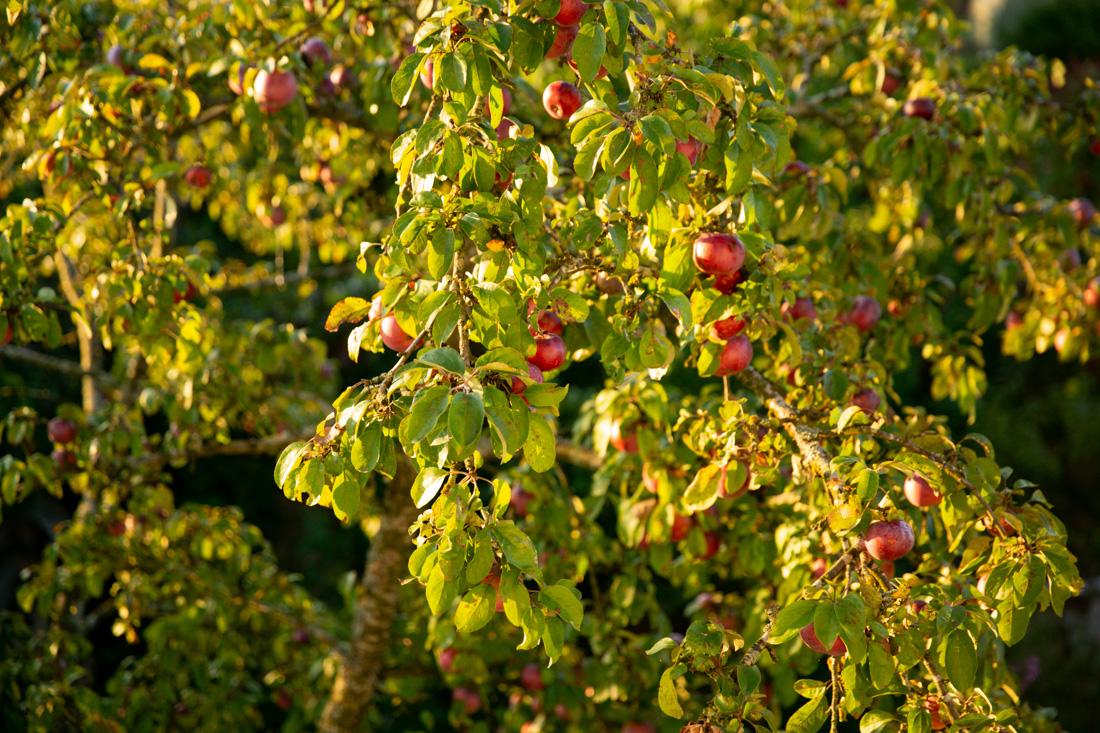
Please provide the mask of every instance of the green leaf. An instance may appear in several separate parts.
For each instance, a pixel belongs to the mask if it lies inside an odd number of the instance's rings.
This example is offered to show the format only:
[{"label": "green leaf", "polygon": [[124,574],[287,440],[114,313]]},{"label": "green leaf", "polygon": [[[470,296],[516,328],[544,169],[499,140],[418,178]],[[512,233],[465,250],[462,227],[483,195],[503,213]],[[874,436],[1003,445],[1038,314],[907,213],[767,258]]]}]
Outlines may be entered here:
[{"label": "green leaf", "polygon": [[617,0],[607,0],[604,4],[604,13],[610,42],[617,47],[622,47],[625,43],[630,22],[630,12],[626,4]]},{"label": "green leaf", "polygon": [[878,689],[884,689],[893,681],[895,673],[895,661],[892,655],[878,642],[871,642],[868,648],[868,659],[871,683]]},{"label": "green leaf", "polygon": [[757,666],[753,666],[737,665],[736,675],[741,694],[750,694],[758,689],[762,678],[761,672]]},{"label": "green leaf", "polygon": [[449,53],[442,56],[439,64],[437,64],[436,71],[439,75],[439,81],[445,88],[455,92],[464,92],[467,82],[467,68],[465,60],[457,53]]},{"label": "green leaf", "polygon": [[355,297],[346,297],[337,302],[329,312],[324,325],[325,331],[336,332],[342,324],[350,322],[355,323],[367,317],[370,311],[371,303],[363,298]]},{"label": "green leaf", "polygon": [[597,20],[593,19],[582,25],[574,42],[572,50],[572,57],[576,64],[581,78],[587,83],[591,83],[597,76],[606,48],[606,40],[603,27]]},{"label": "green leaf", "polygon": [[[510,623],[516,626],[520,626],[525,616],[531,612],[531,604],[530,595],[523,583],[519,581],[517,573],[514,569],[508,569],[501,575],[500,592],[503,602],[504,612]],[[531,645],[537,644],[538,639],[534,638]]]},{"label": "green leaf", "polygon": [[410,443],[415,443],[420,441],[434,429],[439,419],[446,410],[450,400],[450,392],[448,387],[443,385],[437,385],[419,393],[414,400],[408,416],[408,423],[407,438]]},{"label": "green leaf", "polygon": [[493,550],[491,541],[484,533],[480,533],[475,540],[473,554],[466,568],[466,577],[468,584],[473,585],[481,583],[489,573],[495,560],[495,554]]},{"label": "green leaf", "polygon": [[300,463],[308,447],[308,443],[304,441],[298,441],[285,446],[277,462],[274,474],[275,481],[278,486],[285,489],[291,476]]},{"label": "green leaf", "polygon": [[380,456],[382,435],[382,427],[380,422],[375,421],[365,422],[359,424],[354,435],[351,451],[351,465],[360,472],[367,473],[373,470],[377,464]]},{"label": "green leaf", "polygon": [[[704,511],[712,506],[717,499],[720,486],[719,479],[721,467],[715,464],[711,464],[699,470],[683,494],[683,502],[686,508],[692,512]],[[731,487],[734,491],[737,487]]]},{"label": "green leaf", "polygon": [[507,460],[522,448],[526,440],[529,427],[529,416],[526,404],[517,398],[514,405],[501,390],[491,386],[485,386],[483,393],[486,413],[493,431],[492,435],[497,442],[494,448],[503,459]]},{"label": "green leaf", "polygon": [[583,618],[583,606],[578,594],[573,587],[564,581],[560,581],[555,584],[542,589],[539,594],[540,602],[546,607],[552,610],[557,610],[562,618],[572,626],[579,631]]},{"label": "green leaf", "polygon": [[430,573],[426,586],[426,597],[432,614],[437,616],[449,608],[457,594],[457,582],[448,581],[441,566],[437,564]]},{"label": "green leaf", "polygon": [[360,484],[345,475],[339,478],[332,491],[332,503],[336,514],[342,519],[355,519],[360,503]]},{"label": "green leaf", "polygon": [[485,415],[484,407],[481,397],[472,393],[461,392],[453,396],[448,415],[448,428],[452,436],[459,446],[469,446],[474,444],[480,437]]},{"label": "green leaf", "polygon": [[488,584],[480,584],[471,589],[460,601],[455,613],[455,626],[458,631],[464,633],[470,633],[483,627],[492,619],[495,613],[496,599],[496,589]]},{"label": "green leaf", "polygon": [[391,81],[390,87],[393,98],[399,106],[404,107],[407,103],[417,79],[424,54],[417,52],[405,57]]},{"label": "green leaf", "polygon": [[530,421],[527,439],[524,446],[524,454],[528,463],[534,471],[541,473],[548,471],[556,465],[556,442],[555,435],[549,420],[536,416]]},{"label": "green leaf", "polygon": [[828,717],[828,705],[823,686],[819,693],[815,695],[787,720],[786,733],[815,733],[824,725]]},{"label": "green leaf", "polygon": [[978,664],[977,653],[974,643],[967,631],[960,628],[950,634],[944,644],[944,659],[947,675],[952,684],[961,692],[965,693],[973,688]]},{"label": "green leaf", "polygon": [[662,712],[671,717],[678,719],[682,718],[684,713],[679,701],[673,675],[675,669],[683,665],[676,665],[676,666],[668,668],[662,673],[659,684],[658,698],[658,702]]},{"label": "green leaf", "polygon": [[439,494],[449,475],[447,471],[433,467],[425,467],[418,473],[410,492],[417,508],[422,508],[430,503]]},{"label": "green leaf", "polygon": [[510,520],[505,520],[492,525],[490,529],[492,535],[496,540],[509,563],[522,570],[529,571],[537,568],[537,551],[531,539]]},{"label": "green leaf", "polygon": [[498,347],[488,351],[476,360],[475,369],[498,372],[513,375],[526,376],[529,372],[527,363],[523,355],[515,349],[506,347]]},{"label": "green leaf", "polygon": [[670,637],[663,637],[652,645],[646,652],[646,655],[651,656],[666,650],[677,648],[679,647],[679,643]]},{"label": "green leaf", "polygon": [[797,633],[813,619],[818,602],[813,600],[804,599],[795,602],[781,610],[774,621],[769,638],[769,643],[779,644]]}]

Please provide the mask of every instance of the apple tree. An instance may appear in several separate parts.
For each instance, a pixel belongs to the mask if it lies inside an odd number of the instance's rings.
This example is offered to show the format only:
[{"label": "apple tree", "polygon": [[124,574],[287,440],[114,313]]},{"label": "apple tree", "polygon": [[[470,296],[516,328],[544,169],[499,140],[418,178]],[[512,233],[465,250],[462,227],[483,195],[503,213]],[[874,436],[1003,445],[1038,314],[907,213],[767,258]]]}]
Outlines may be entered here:
[{"label": "apple tree", "polygon": [[[0,227],[0,356],[80,380],[81,399],[50,414],[20,404],[3,419],[2,507],[44,490],[79,502],[21,588],[4,674],[31,726],[262,728],[431,729],[449,723],[472,730],[799,731],[1057,730],[1057,724],[1022,701],[1004,656],[1039,611],[1061,608],[1082,587],[1063,527],[1040,488],[1002,464],[984,435],[952,435],[945,417],[902,401],[896,375],[929,369],[932,395],[973,417],[987,388],[981,344],[994,337],[1018,360],[1055,348],[1061,359],[1087,361],[1097,341],[1100,294],[1092,204],[1047,195],[1048,161],[1084,156],[1100,111],[1093,83],[1069,80],[1062,64],[1011,51],[972,59],[957,20],[937,2],[653,3],[644,0],[408,3],[53,3],[11,3],[2,35],[12,58],[0,64],[5,211]],[[369,534],[370,556],[343,609],[326,608],[280,568],[264,538],[231,507],[176,506],[172,470],[229,455],[268,453],[282,497],[323,510]],[[115,636],[146,647],[96,687],[87,630],[105,616]],[[339,336],[355,377],[339,391],[321,330]],[[260,294],[275,289],[301,306],[269,313]]]}]

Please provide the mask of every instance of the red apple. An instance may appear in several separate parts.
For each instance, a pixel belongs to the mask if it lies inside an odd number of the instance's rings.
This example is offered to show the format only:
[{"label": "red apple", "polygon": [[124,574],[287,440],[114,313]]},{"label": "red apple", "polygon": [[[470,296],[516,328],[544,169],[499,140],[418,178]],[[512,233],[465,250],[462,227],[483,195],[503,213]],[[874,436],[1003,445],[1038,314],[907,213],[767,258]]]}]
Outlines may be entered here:
[{"label": "red apple", "polygon": [[694,167],[701,149],[700,143],[694,137],[689,137],[688,141],[677,141],[675,147],[677,152],[681,153],[688,159],[690,164]]},{"label": "red apple", "polygon": [[1100,137],[1092,138],[1094,139],[1090,142],[1089,149],[1090,153],[1097,156],[1100,156]]},{"label": "red apple", "polygon": [[927,601],[920,599],[912,601],[909,607],[911,612],[916,615],[923,613],[928,606]]},{"label": "red apple", "polygon": [[439,652],[438,657],[438,663],[440,668],[443,673],[451,673],[453,670],[454,662],[458,654],[458,650],[452,647],[446,647]]},{"label": "red apple", "polygon": [[[536,383],[540,384],[544,382],[542,371],[536,364],[528,361],[529,378]],[[511,380],[511,390],[513,394],[521,394],[525,391],[527,386],[520,377],[513,376]]]},{"label": "red apple", "polygon": [[719,365],[715,372],[715,376],[727,376],[738,372],[749,366],[753,357],[753,350],[751,342],[744,334],[732,337],[728,340],[719,357]]},{"label": "red apple", "polygon": [[713,331],[714,335],[721,339],[728,339],[742,332],[747,324],[744,320],[736,316],[731,316],[715,322],[713,326]]},{"label": "red apple", "polygon": [[[596,75],[596,79],[602,79],[607,77],[608,73],[605,66],[601,65]],[[567,62],[571,69],[579,75],[579,69],[574,59],[570,56]]]},{"label": "red apple", "polygon": [[9,322],[6,326],[4,333],[2,337],[0,337],[0,345],[6,345],[10,343],[13,339],[14,334],[12,324]]},{"label": "red apple", "polygon": [[1083,301],[1087,307],[1094,309],[1100,308],[1100,277],[1095,277],[1088,283],[1083,292]]},{"label": "red apple", "polygon": [[727,295],[732,294],[745,279],[745,275],[743,270],[736,271],[738,272],[721,274],[716,275],[714,279],[714,287],[720,292]]},{"label": "red apple", "polygon": [[880,398],[877,392],[870,388],[866,388],[855,393],[851,399],[850,404],[860,407],[866,414],[871,414],[877,411],[880,405]]},{"label": "red apple", "polygon": [[803,161],[796,160],[789,163],[784,167],[783,174],[792,178],[805,176],[812,171],[811,167]]},{"label": "red apple", "polygon": [[735,235],[723,233],[704,233],[697,238],[693,246],[693,259],[696,266],[702,272],[715,275],[726,274],[731,274],[738,271],[744,263],[745,257],[745,249],[742,243]]},{"label": "red apple", "polygon": [[128,73],[129,68],[125,60],[126,55],[125,51],[121,45],[115,44],[108,49],[105,58],[108,64],[115,66],[121,70]]},{"label": "red apple", "polygon": [[632,721],[624,724],[621,729],[621,733],[657,733],[657,729],[652,723]]},{"label": "red apple", "polygon": [[298,84],[295,75],[290,72],[277,70],[272,72],[261,70],[256,75],[253,86],[253,93],[257,103],[265,113],[274,113],[284,108],[293,101],[297,93]]},{"label": "red apple", "polygon": [[475,691],[464,687],[454,688],[452,695],[453,701],[461,704],[464,710],[467,715],[472,715],[480,710],[482,703],[479,695]]},{"label": "red apple", "polygon": [[887,73],[882,81],[881,88],[882,93],[888,96],[892,96],[901,85],[901,80],[896,76],[890,73]]},{"label": "red apple", "polygon": [[402,329],[394,315],[391,313],[382,318],[380,324],[380,330],[382,343],[390,349],[396,352],[401,353],[407,350],[412,345],[414,341],[413,337],[409,335]]},{"label": "red apple", "polygon": [[311,37],[302,43],[299,50],[306,65],[311,67],[318,66],[324,68],[329,66],[332,62],[332,52],[327,42],[318,37]]},{"label": "red apple", "polygon": [[904,104],[903,109],[903,113],[908,117],[914,117],[926,120],[932,120],[935,115],[936,109],[936,104],[932,99],[924,97],[908,99]]},{"label": "red apple", "polygon": [[[513,97],[511,91],[506,87],[501,87],[502,95],[502,116],[506,116],[510,113],[513,103]],[[484,109],[486,116],[491,115],[489,100],[486,98]]]},{"label": "red apple", "polygon": [[184,174],[184,180],[190,185],[196,188],[203,189],[211,184],[212,174],[209,168],[201,164],[194,164],[187,169]]},{"label": "red apple", "polygon": [[555,59],[570,53],[573,44],[579,32],[579,28],[577,25],[567,26],[559,26],[555,26],[555,37],[550,47],[545,55],[545,59]]},{"label": "red apple", "polygon": [[173,302],[176,303],[187,301],[188,302],[192,301],[198,295],[198,291],[194,284],[188,280],[186,287],[182,290],[176,290],[173,294]]},{"label": "red apple", "polygon": [[714,557],[720,549],[721,545],[721,537],[719,533],[712,530],[704,533],[705,543],[705,549],[700,559],[708,560]]},{"label": "red apple", "polygon": [[815,581],[825,574],[828,568],[828,563],[824,558],[818,557],[811,562],[810,566],[811,576]]},{"label": "red apple", "polygon": [[595,282],[597,289],[606,294],[620,294],[625,292],[625,287],[621,279],[602,271],[597,273],[595,278]]},{"label": "red apple", "polygon": [[336,65],[329,72],[327,79],[336,90],[353,87],[355,84],[355,76],[348,68],[342,65]]},{"label": "red apple", "polygon": [[552,311],[548,310],[544,310],[539,313],[537,323],[539,332],[562,335],[564,326],[561,318]]},{"label": "red apple", "polygon": [[543,94],[543,105],[548,114],[553,118],[559,120],[567,120],[581,107],[581,95],[576,86],[568,82],[559,80],[548,85]]},{"label": "red apple", "polygon": [[66,472],[76,467],[77,463],[77,457],[75,453],[67,449],[61,448],[57,448],[51,453],[51,457],[59,471]]},{"label": "red apple", "polygon": [[854,326],[862,332],[867,332],[873,329],[881,317],[881,306],[874,297],[861,295],[854,299],[852,308],[846,315],[846,321]]},{"label": "red apple", "polygon": [[578,24],[585,13],[588,9],[588,4],[580,0],[561,0],[559,7],[559,11],[553,19],[556,23],[562,26],[570,26]]},{"label": "red apple", "polygon": [[534,364],[543,372],[552,371],[560,367],[564,363],[566,354],[566,347],[560,335],[552,334],[541,334],[535,337],[536,350],[534,355],[527,360]]},{"label": "red apple", "polygon": [[525,491],[520,486],[512,490],[510,497],[510,506],[517,517],[521,519],[525,518],[528,513],[528,506],[533,497],[530,493]]},{"label": "red apple", "polygon": [[903,487],[904,493],[908,501],[916,507],[926,507],[938,505],[942,501],[942,496],[932,488],[927,480],[919,474],[915,473],[905,479]]},{"label": "red apple", "polygon": [[632,430],[624,435],[621,423],[615,423],[611,428],[609,439],[610,444],[618,451],[626,453],[638,453],[639,445],[636,432]]},{"label": "red apple", "polygon": [[800,636],[803,643],[813,651],[819,654],[827,654],[831,656],[840,656],[846,653],[846,646],[843,641],[839,636],[832,643],[831,648],[827,648],[818,637],[812,623],[803,628],[800,632]]},{"label": "red apple", "polygon": [[807,297],[800,297],[795,300],[794,304],[788,307],[786,303],[781,307],[781,313],[789,315],[794,320],[816,320],[816,309],[812,300]]},{"label": "red apple", "polygon": [[1023,319],[1021,315],[1015,311],[1010,311],[1006,317],[1004,323],[1006,330],[1013,330],[1022,325]]},{"label": "red apple", "polygon": [[423,66],[420,72],[419,77],[421,84],[426,88],[430,90],[434,89],[434,62],[430,57]]},{"label": "red apple", "polygon": [[525,666],[521,673],[521,684],[529,691],[534,692],[542,690],[545,686],[542,677],[542,673],[540,667],[536,664],[532,663]]},{"label": "red apple", "polygon": [[1084,229],[1090,226],[1095,217],[1097,212],[1091,201],[1086,198],[1078,198],[1071,200],[1067,206],[1067,209],[1073,218],[1076,225],[1079,229]]},{"label": "red apple", "polygon": [[508,118],[503,118],[496,128],[496,133],[498,141],[502,141],[510,137],[511,137],[511,131],[518,126]]},{"label": "red apple", "polygon": [[925,698],[924,705],[925,709],[930,713],[931,721],[930,726],[933,731],[946,729],[947,723],[939,716],[940,706],[940,702],[938,698],[931,695]]},{"label": "red apple", "polygon": [[52,442],[62,445],[70,444],[75,441],[77,434],[76,426],[69,420],[59,417],[54,417],[47,423],[47,430],[49,438]]},{"label": "red apple", "polygon": [[673,521],[670,530],[670,539],[674,542],[679,542],[685,539],[688,535],[694,524],[693,519],[678,514],[674,514]]},{"label": "red apple", "polygon": [[872,523],[865,532],[863,538],[865,550],[871,557],[886,562],[891,562],[907,554],[914,546],[915,538],[912,528],[905,520],[898,519],[891,521],[880,521]]}]

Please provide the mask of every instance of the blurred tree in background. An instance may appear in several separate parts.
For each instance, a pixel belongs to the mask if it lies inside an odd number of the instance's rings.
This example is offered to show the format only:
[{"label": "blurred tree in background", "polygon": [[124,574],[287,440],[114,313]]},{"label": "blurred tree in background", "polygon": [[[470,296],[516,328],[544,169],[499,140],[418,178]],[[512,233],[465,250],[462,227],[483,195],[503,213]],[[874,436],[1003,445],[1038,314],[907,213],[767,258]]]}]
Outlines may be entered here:
[{"label": "blurred tree in background", "polygon": [[1096,367],[1100,273],[1094,198],[1100,112],[1085,23],[1060,47],[1073,4],[1040,7],[1014,26],[1029,52],[976,50],[951,12],[938,2],[641,2],[403,3],[97,2],[13,0],[0,24],[0,445],[0,725],[6,730],[815,730],[1055,730],[1088,726],[1099,658],[1096,612],[1079,576],[1097,577]]}]

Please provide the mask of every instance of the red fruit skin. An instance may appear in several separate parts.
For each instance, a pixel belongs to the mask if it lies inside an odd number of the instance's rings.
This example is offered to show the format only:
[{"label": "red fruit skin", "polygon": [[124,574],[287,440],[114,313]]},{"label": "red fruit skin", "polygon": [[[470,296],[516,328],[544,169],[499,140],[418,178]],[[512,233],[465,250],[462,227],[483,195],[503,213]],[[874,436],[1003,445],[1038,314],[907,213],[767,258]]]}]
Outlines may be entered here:
[{"label": "red fruit skin", "polygon": [[388,348],[396,352],[401,353],[407,350],[413,343],[414,339],[403,330],[395,318],[391,313],[382,318],[380,325],[380,330],[382,343]]},{"label": "red fruit skin", "polygon": [[675,147],[677,151],[686,157],[693,168],[696,163],[701,147],[698,141],[694,137],[689,137],[688,141],[677,141]]},{"label": "red fruit skin", "polygon": [[536,366],[543,372],[552,371],[562,366],[565,360],[566,351],[564,342],[558,334],[540,334],[535,337],[536,349],[535,354],[527,360]]},{"label": "red fruit skin", "polygon": [[51,457],[58,469],[64,473],[76,467],[77,463],[77,457],[75,453],[67,449],[61,448],[57,448],[51,453]]},{"label": "red fruit skin", "polygon": [[720,292],[727,295],[732,294],[745,279],[744,272],[740,270],[731,274],[720,274],[715,276],[714,281],[714,287]]},{"label": "red fruit skin", "polygon": [[880,398],[877,392],[869,388],[861,390],[854,395],[851,400],[851,404],[860,407],[865,413],[872,414],[877,411],[880,405]]},{"label": "red fruit skin", "polygon": [[[601,65],[596,75],[596,79],[602,79],[607,77],[608,73],[605,66]],[[579,70],[575,61],[571,56],[567,62],[571,69],[579,75]]]},{"label": "red fruit skin", "polygon": [[328,67],[332,62],[332,52],[327,42],[320,38],[316,37],[312,37],[303,42],[299,50],[307,66],[313,67],[318,66],[322,68]]},{"label": "red fruit skin", "polygon": [[873,329],[881,317],[881,307],[877,300],[870,296],[858,296],[854,299],[852,309],[847,313],[846,320],[862,332],[868,332]]},{"label": "red fruit skin", "polygon": [[12,325],[9,323],[6,327],[3,335],[0,339],[0,345],[5,345],[9,344],[13,340],[14,334]]},{"label": "red fruit skin", "polygon": [[474,691],[463,687],[453,689],[452,698],[455,702],[461,703],[467,715],[472,715],[479,711],[482,703],[479,695]]},{"label": "red fruit skin", "polygon": [[66,445],[75,441],[77,433],[75,425],[70,421],[60,417],[55,417],[48,421],[47,428],[48,436],[51,441],[60,445]]},{"label": "red fruit skin", "polygon": [[721,545],[721,536],[715,531],[707,531],[704,535],[706,544],[704,552],[700,558],[704,560],[708,560],[714,557],[720,549]]},{"label": "red fruit skin", "polygon": [[596,287],[601,292],[607,294],[621,294],[625,292],[625,287],[621,279],[602,271],[597,273],[595,280]]},{"label": "red fruit skin", "polygon": [[[506,87],[501,87],[502,97],[502,116],[505,116],[509,114],[512,108],[513,102],[513,97],[511,91]],[[488,97],[485,102],[484,109],[486,116],[490,116],[491,112]]]},{"label": "red fruit skin", "polygon": [[1100,156],[1100,137],[1093,139],[1090,144],[1089,149],[1090,153],[1097,156]]},{"label": "red fruit skin", "polygon": [[581,105],[581,95],[576,86],[568,82],[559,80],[548,85],[543,94],[543,105],[549,116],[555,119],[564,121],[569,119]]},{"label": "red fruit skin", "polygon": [[928,696],[925,700],[924,705],[925,709],[930,713],[931,719],[930,726],[932,730],[942,730],[947,727],[947,723],[939,716],[940,706],[940,702],[935,696]]},{"label": "red fruit skin", "polygon": [[928,605],[926,601],[918,599],[911,602],[910,606],[910,610],[915,614],[919,615],[926,609]]},{"label": "red fruit skin", "polygon": [[657,729],[653,724],[646,722],[640,722],[632,721],[624,724],[621,730],[621,733],[656,733]]},{"label": "red fruit skin", "polygon": [[423,66],[419,75],[420,82],[427,90],[432,90],[434,86],[434,61],[430,58]]},{"label": "red fruit skin", "polygon": [[561,703],[557,703],[554,708],[554,714],[559,720],[566,721],[570,720],[570,713],[568,707]]},{"label": "red fruit skin", "polygon": [[828,563],[824,558],[818,557],[811,562],[810,569],[812,578],[816,580],[825,574],[828,568]]},{"label": "red fruit skin", "polygon": [[675,513],[670,530],[670,538],[672,542],[679,542],[685,539],[688,535],[693,526],[694,522],[690,517],[686,517]]},{"label": "red fruit skin", "polygon": [[499,142],[511,137],[511,130],[516,127],[515,123],[509,119],[505,118],[502,118],[495,131]]},{"label": "red fruit skin", "polygon": [[[528,362],[529,378],[535,382],[540,384],[544,382],[544,378],[541,369],[533,363]],[[511,392],[518,395],[524,393],[527,387],[523,380],[518,377],[513,376],[511,382]]]},{"label": "red fruit skin", "polygon": [[351,71],[346,67],[342,65],[337,65],[330,70],[326,78],[330,85],[336,90],[352,87],[355,83],[355,78]]},{"label": "red fruit skin", "polygon": [[753,353],[752,344],[745,335],[737,335],[728,340],[719,357],[719,365],[715,372],[715,376],[728,376],[741,371],[752,363]]},{"label": "red fruit skin", "polygon": [[884,78],[881,87],[882,93],[888,96],[892,96],[901,85],[901,80],[892,74],[887,73]]},{"label": "red fruit skin", "polygon": [[1079,229],[1084,229],[1090,226],[1097,213],[1093,204],[1087,198],[1075,198],[1068,203],[1067,208],[1073,218],[1074,222]]},{"label": "red fruit skin", "polygon": [[448,673],[452,672],[455,659],[459,653],[454,647],[447,647],[440,651],[438,657],[438,663],[440,668],[443,673]]},{"label": "red fruit skin", "polygon": [[1014,311],[1010,311],[1006,317],[1004,323],[1006,330],[1013,330],[1021,326],[1023,322],[1022,316],[1018,313]]},{"label": "red fruit skin", "polygon": [[532,495],[521,488],[518,488],[512,491],[510,498],[510,505],[517,517],[521,519],[526,518],[528,511],[528,505],[532,499]]},{"label": "red fruit skin", "polygon": [[561,0],[558,12],[554,18],[554,22],[562,26],[570,26],[578,24],[585,13],[588,9],[588,4],[580,0]]},{"label": "red fruit skin", "polygon": [[529,691],[534,692],[542,690],[545,686],[542,677],[541,668],[536,664],[532,663],[525,666],[521,673],[521,684]]},{"label": "red fruit skin", "polygon": [[942,500],[942,496],[932,488],[926,479],[921,475],[914,473],[905,480],[903,487],[904,493],[908,501],[915,506],[920,507],[928,507],[938,505]]},{"label": "red fruit skin", "polygon": [[637,453],[639,448],[636,432],[632,431],[624,435],[622,432],[622,426],[616,423],[611,430],[609,441],[612,446],[618,451],[626,453]]},{"label": "red fruit skin", "polygon": [[107,52],[105,58],[108,64],[115,66],[124,72],[128,72],[128,68],[125,62],[125,51],[121,45],[115,44]]},{"label": "red fruit skin", "polygon": [[253,92],[257,103],[264,112],[269,114],[277,112],[285,107],[293,101],[297,94],[298,85],[294,73],[278,70],[271,72],[262,69],[256,75],[253,86]]},{"label": "red fruit skin", "polygon": [[557,25],[555,37],[550,47],[545,54],[545,58],[550,60],[559,58],[570,53],[573,44],[579,32],[579,28],[577,25],[565,26]]},{"label": "red fruit skin", "polygon": [[865,532],[863,538],[865,550],[871,557],[886,562],[891,562],[900,558],[907,554],[914,547],[915,537],[912,529],[906,520],[881,521],[872,523]]},{"label": "red fruit skin", "polygon": [[173,302],[177,303],[185,301],[190,302],[198,295],[197,289],[192,282],[188,281],[186,288],[182,291],[175,291],[173,294]]},{"label": "red fruit skin", "polygon": [[721,339],[728,339],[742,332],[748,323],[736,316],[732,316],[715,322],[713,328],[714,335]]},{"label": "red fruit skin", "polygon": [[206,166],[199,164],[195,164],[188,168],[184,175],[184,180],[190,185],[196,188],[203,189],[207,187],[211,183],[212,177],[212,173]]},{"label": "red fruit skin", "polygon": [[908,99],[903,106],[903,112],[907,117],[924,119],[929,121],[934,118],[936,111],[936,105],[934,101],[928,98],[922,97]]},{"label": "red fruit skin", "polygon": [[696,266],[702,272],[714,275],[731,274],[738,271],[744,263],[745,255],[745,249],[740,240],[734,235],[722,233],[705,233],[698,237],[693,246],[693,259]]},{"label": "red fruit skin", "polygon": [[800,632],[800,636],[803,643],[813,651],[819,654],[827,654],[831,656],[840,656],[846,653],[846,646],[841,638],[838,636],[832,645],[828,650],[817,636],[816,631],[812,623],[803,628]]},{"label": "red fruit skin", "polygon": [[790,177],[801,177],[807,174],[812,170],[810,166],[804,162],[796,160],[787,164],[783,170],[783,174]]},{"label": "red fruit skin", "polygon": [[537,323],[539,332],[556,334],[560,336],[562,335],[564,328],[562,320],[557,314],[549,310],[544,310],[539,313]]},{"label": "red fruit skin", "polygon": [[816,309],[812,300],[807,297],[800,297],[795,300],[794,304],[787,308],[785,303],[782,311],[788,313],[793,320],[815,320],[817,316]]}]

